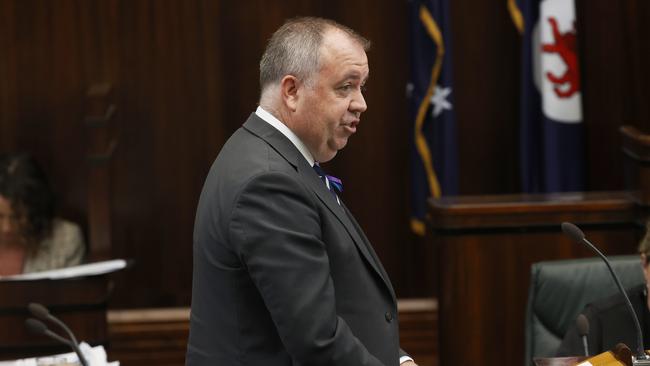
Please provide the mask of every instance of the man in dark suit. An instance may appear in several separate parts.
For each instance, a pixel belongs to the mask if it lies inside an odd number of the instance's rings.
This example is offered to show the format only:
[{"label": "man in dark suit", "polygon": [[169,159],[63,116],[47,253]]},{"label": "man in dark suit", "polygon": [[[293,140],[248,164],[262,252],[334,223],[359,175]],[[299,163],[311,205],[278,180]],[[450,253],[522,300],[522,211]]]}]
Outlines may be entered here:
[{"label": "man in dark suit", "polygon": [[260,63],[261,98],[259,107],[223,146],[206,179],[197,210],[194,234],[194,268],[190,334],[186,365],[288,365],[393,366],[415,364],[399,347],[396,297],[388,277],[366,236],[343,203],[336,189],[340,182],[324,173],[318,164],[332,159],[356,130],[366,106],[362,91],[369,73],[366,51],[370,43],[350,29],[332,21],[318,18],[296,18],[285,23],[271,38]]}]

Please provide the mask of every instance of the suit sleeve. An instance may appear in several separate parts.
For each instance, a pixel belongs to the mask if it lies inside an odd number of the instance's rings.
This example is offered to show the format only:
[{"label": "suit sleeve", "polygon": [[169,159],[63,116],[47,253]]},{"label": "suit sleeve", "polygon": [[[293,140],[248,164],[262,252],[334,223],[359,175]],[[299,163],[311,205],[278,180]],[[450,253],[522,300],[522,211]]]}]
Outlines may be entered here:
[{"label": "suit sleeve", "polygon": [[313,195],[293,177],[283,173],[266,173],[255,177],[244,186],[235,201],[229,229],[230,242],[234,245],[265,302],[283,343],[288,351],[299,364],[355,366],[362,365],[382,366],[381,362],[374,357],[355,336],[344,320],[337,316],[334,287],[330,273],[328,256],[321,235],[320,221]]}]

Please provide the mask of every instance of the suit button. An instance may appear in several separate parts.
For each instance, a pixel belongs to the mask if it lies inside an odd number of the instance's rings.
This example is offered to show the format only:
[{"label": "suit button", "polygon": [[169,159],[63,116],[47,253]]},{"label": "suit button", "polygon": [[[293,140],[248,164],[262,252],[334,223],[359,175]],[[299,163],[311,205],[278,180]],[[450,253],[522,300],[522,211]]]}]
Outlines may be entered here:
[{"label": "suit button", "polygon": [[391,322],[393,318],[392,314],[390,312],[386,312],[385,314],[385,318],[387,322]]}]

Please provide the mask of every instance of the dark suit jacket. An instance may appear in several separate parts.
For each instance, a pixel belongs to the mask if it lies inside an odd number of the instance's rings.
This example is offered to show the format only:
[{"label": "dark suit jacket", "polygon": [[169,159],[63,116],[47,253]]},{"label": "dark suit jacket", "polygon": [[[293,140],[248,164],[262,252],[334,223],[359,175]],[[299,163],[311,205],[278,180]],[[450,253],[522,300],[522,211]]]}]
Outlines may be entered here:
[{"label": "dark suit jacket", "polygon": [[[622,295],[618,294],[588,305],[583,312],[589,321],[588,347],[590,355],[596,355],[612,349],[619,343],[624,343],[635,353],[637,343],[634,322],[625,303]],[[626,291],[641,325],[644,338],[644,349],[650,349],[650,334],[648,330],[648,309],[646,304],[645,285],[639,285]],[[557,356],[584,356],[584,348],[576,326],[574,325],[567,332],[557,352]]]},{"label": "dark suit jacket", "polygon": [[225,144],[210,170],[199,201],[194,230],[194,263],[190,333],[186,362],[188,366],[207,365],[374,365],[397,366],[399,362],[397,307],[395,295],[387,275],[362,230],[344,206],[339,204],[294,145],[273,127],[253,113],[246,122]]}]

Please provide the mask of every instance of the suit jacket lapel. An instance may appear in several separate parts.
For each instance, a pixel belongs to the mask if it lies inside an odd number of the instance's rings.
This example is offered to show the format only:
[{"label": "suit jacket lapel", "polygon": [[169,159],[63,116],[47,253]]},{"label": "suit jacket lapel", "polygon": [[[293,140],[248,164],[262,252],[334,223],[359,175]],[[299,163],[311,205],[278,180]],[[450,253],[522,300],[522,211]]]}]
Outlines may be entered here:
[{"label": "suit jacket lapel", "polygon": [[376,269],[380,274],[382,276],[390,291],[392,296],[396,299],[396,295],[393,288],[388,275],[380,261],[377,255],[361,227],[356,220],[347,207],[341,201],[341,205],[344,209],[347,215],[357,231],[362,238],[366,246],[368,251],[372,256],[377,264]]},{"label": "suit jacket lapel", "polygon": [[383,279],[392,296],[395,297],[393,289],[383,268],[379,263],[375,253],[366,242],[360,237],[362,231],[353,224],[351,216],[347,214],[343,205],[339,205],[335,198],[295,146],[280,132],[272,126],[260,118],[253,112],[244,125],[244,128],[263,139],[268,143],[290,163],[298,172],[302,178],[311,188],[323,203],[338,219],[352,238],[354,243],[379,276]]},{"label": "suit jacket lapel", "polygon": [[303,178],[310,186],[319,198],[343,225],[352,238],[354,243],[362,254],[371,265],[379,276],[385,283],[393,297],[396,297],[386,274],[383,269],[369,243],[361,237],[363,233],[357,223],[353,223],[353,218],[344,207],[343,204],[339,205],[335,198],[318,175],[314,172],[312,168],[305,162],[306,169],[300,169],[300,173]]}]

